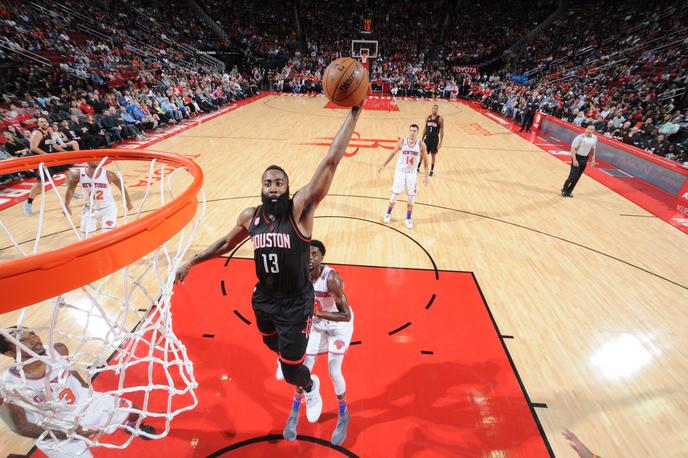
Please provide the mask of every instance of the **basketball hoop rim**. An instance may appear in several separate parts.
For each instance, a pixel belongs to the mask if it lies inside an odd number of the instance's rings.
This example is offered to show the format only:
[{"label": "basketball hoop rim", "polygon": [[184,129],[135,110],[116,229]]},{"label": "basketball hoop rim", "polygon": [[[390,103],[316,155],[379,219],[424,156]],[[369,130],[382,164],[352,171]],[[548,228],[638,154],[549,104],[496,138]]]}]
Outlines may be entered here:
[{"label": "basketball hoop rim", "polygon": [[179,168],[184,167],[194,179],[187,189],[162,207],[145,216],[105,233],[50,251],[7,261],[0,261],[0,291],[4,292],[0,307],[0,314],[19,309],[62,294],[102,278],[130,264],[146,255],[178,233],[194,217],[198,205],[197,196],[203,184],[203,173],[199,165],[186,157],[164,152],[135,149],[105,149],[55,153],[0,161],[0,174],[10,173],[37,168],[41,162],[47,167],[91,161],[100,161],[107,156],[109,160],[156,161]]}]

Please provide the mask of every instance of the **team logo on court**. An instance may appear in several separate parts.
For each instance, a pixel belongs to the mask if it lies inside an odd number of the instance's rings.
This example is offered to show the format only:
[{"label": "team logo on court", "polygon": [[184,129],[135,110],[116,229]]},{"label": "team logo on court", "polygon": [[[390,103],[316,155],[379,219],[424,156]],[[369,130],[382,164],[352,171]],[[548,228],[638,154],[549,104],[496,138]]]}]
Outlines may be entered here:
[{"label": "team logo on court", "polygon": [[[362,138],[359,132],[354,131],[346,153],[343,155],[346,157],[352,157],[356,155],[361,148],[368,149],[373,149],[382,148],[388,150],[392,150],[400,138],[392,139],[384,139]],[[334,137],[317,137],[314,142],[299,143],[302,145],[321,146],[331,147]],[[349,149],[353,147],[353,151]]]}]

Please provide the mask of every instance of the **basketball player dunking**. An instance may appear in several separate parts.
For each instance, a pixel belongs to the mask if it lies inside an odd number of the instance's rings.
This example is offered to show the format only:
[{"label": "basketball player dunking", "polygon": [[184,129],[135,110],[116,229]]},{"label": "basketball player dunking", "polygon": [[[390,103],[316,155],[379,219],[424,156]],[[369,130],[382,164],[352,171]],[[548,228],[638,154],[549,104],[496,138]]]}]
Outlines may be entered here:
[{"label": "basketball player dunking", "polygon": [[428,153],[431,155],[431,167],[429,176],[433,176],[436,158],[438,152],[442,145],[443,137],[443,119],[438,113],[439,105],[433,105],[431,114],[427,118],[422,137],[423,141],[426,145]]},{"label": "basketball player dunking", "polygon": [[398,195],[406,190],[408,198],[407,211],[405,222],[407,228],[412,229],[413,225],[411,218],[415,198],[418,189],[417,178],[419,168],[421,163],[423,164],[425,173],[424,178],[424,184],[428,183],[428,164],[427,149],[425,145],[418,137],[419,126],[415,124],[411,124],[409,128],[408,136],[397,142],[389,156],[384,163],[378,170],[380,174],[384,168],[393,158],[398,153],[400,153],[397,162],[395,176],[391,191],[388,208],[383,220],[386,224],[390,222],[391,218],[391,214],[397,199]]},{"label": "basketball player dunking", "polygon": [[[312,240],[310,248],[310,279],[313,284],[316,298],[313,324],[306,352],[305,364],[311,371],[319,354],[328,354],[328,371],[334,385],[335,394],[338,400],[338,421],[332,436],[332,443],[339,446],[346,437],[349,421],[349,413],[346,401],[346,384],[342,371],[342,365],[345,354],[350,344],[353,333],[353,312],[344,293],[344,284],[338,273],[332,268],[322,264],[326,250],[324,244],[317,240]],[[297,429],[300,407],[304,392],[297,388],[291,412],[283,434],[286,439],[294,441],[297,437]],[[284,376],[278,371],[277,378]]]},{"label": "basketball player dunking", "polygon": [[77,185],[81,186],[86,197],[81,217],[81,231],[85,238],[93,234],[99,227],[105,232],[116,228],[117,216],[117,205],[112,193],[113,186],[124,193],[125,200],[128,210],[132,210],[133,206],[127,190],[122,184],[117,174],[99,167],[99,162],[88,162],[87,168],[79,170],[77,174],[71,176],[65,196],[65,205],[67,212],[72,215],[70,205]]},{"label": "basketball player dunking", "polygon": [[308,261],[310,250],[310,237],[313,231],[315,210],[327,194],[338,166],[350,141],[354,129],[362,111],[362,103],[353,108],[335,137],[327,154],[317,167],[309,183],[299,190],[290,199],[289,190],[289,178],[281,167],[274,165],[267,168],[262,176],[262,205],[245,209],[239,216],[233,229],[203,252],[196,255],[177,272],[176,280],[181,283],[194,265],[229,252],[249,235],[254,248],[254,258],[258,283],[254,291],[252,301],[257,326],[265,344],[278,354],[285,380],[289,383],[305,390],[306,408],[309,420],[313,422],[318,419],[322,410],[322,399],[319,392],[319,380],[303,363],[309,336],[314,300],[314,289],[309,277]]}]

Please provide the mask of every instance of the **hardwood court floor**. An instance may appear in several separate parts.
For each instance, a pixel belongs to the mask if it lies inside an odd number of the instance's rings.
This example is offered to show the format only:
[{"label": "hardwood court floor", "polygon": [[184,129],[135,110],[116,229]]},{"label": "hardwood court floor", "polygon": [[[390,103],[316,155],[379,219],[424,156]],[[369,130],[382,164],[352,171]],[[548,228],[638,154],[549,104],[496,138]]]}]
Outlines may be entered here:
[{"label": "hardwood court floor", "polygon": [[[320,206],[314,235],[328,246],[327,261],[334,263],[415,268],[433,268],[474,272],[501,333],[514,338],[504,340],[526,389],[551,446],[558,457],[575,456],[559,433],[569,427],[602,456],[685,456],[688,452],[688,361],[685,306],[688,302],[688,239],[685,235],[589,178],[583,177],[572,199],[563,199],[557,194],[568,171],[565,164],[468,107],[458,103],[438,102],[447,129],[432,182],[420,191],[414,212],[415,228],[411,232],[403,226],[404,203],[397,204],[390,227],[380,225],[389,194],[394,162],[379,176],[377,169],[389,152],[392,141],[405,134],[410,123],[422,124],[433,102],[398,101],[399,111],[365,111],[356,127],[358,151],[342,161],[329,196]],[[327,109],[322,97],[269,96],[157,144],[153,149],[184,154],[195,154],[205,173],[209,212],[190,252],[200,251],[231,227],[240,209],[258,202],[261,172],[272,163],[283,165],[290,175],[292,192],[304,185],[328,147],[311,144],[329,142],[347,112]],[[28,442],[3,432],[0,452],[26,452]],[[19,228],[23,223],[18,206],[5,211],[2,220]],[[447,320],[462,320],[460,309],[447,315]],[[235,254],[240,258],[252,255],[246,245]],[[0,325],[12,322],[2,315]],[[40,305],[31,312],[40,317]],[[349,357],[366,358],[363,352]]]}]

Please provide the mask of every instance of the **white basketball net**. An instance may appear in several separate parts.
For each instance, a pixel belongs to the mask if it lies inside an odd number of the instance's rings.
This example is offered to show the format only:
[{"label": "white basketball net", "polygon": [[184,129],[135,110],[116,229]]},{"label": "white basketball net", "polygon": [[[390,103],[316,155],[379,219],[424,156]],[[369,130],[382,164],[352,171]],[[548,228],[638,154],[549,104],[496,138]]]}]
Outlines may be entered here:
[{"label": "white basketball net", "polygon": [[[46,429],[36,443],[42,450],[58,450],[69,455],[68,441],[79,440],[89,447],[126,448],[137,435],[157,440],[168,435],[172,418],[197,406],[193,367],[184,346],[174,334],[170,303],[175,274],[205,214],[205,197],[202,191],[199,196],[201,204],[197,217],[172,239],[142,259],[102,279],[44,302],[40,306],[50,310],[50,317],[43,312],[40,325],[24,309],[4,315],[0,334],[23,350],[24,356],[18,351],[16,361],[0,356],[0,396],[8,403],[22,407],[29,421]],[[123,223],[140,217],[159,179],[160,206],[174,198],[173,179],[183,168],[174,169],[153,160],[150,164],[144,197],[136,202],[134,215],[128,215],[123,196],[120,209],[124,209]],[[39,251],[46,205],[46,187],[50,184],[64,212],[64,201],[47,168],[42,163],[39,168],[42,186],[38,224],[32,253]],[[38,382],[27,378],[24,368],[38,360],[46,363],[48,376]],[[45,354],[39,354],[20,342],[22,333],[32,331],[44,342]],[[75,379],[66,375],[77,370],[89,385],[78,393],[67,393]],[[22,256],[28,255],[0,219],[0,226]],[[69,214],[64,213],[76,240],[82,240],[82,235]],[[63,358],[54,347],[58,343],[66,343],[70,356]],[[7,328],[7,315],[19,315],[10,319],[21,330]],[[142,430],[144,422],[156,428],[155,434]],[[124,183],[117,161],[113,161],[120,182]],[[104,157],[96,171],[96,177],[108,158]],[[55,374],[62,374],[60,378],[53,380]],[[74,201],[76,209],[82,202]]]}]

